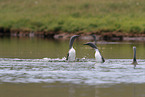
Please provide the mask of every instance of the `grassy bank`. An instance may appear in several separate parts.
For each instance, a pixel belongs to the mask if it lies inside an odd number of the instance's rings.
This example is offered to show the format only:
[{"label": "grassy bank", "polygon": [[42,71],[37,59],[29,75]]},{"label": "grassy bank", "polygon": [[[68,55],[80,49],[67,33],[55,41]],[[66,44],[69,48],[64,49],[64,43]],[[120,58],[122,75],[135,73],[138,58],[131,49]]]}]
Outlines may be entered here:
[{"label": "grassy bank", "polygon": [[145,5],[144,7],[145,1],[143,0],[91,0],[0,0],[0,27],[9,28],[12,30],[16,30],[17,29],[21,30],[40,31],[51,31],[55,32],[59,31],[73,33],[71,32],[76,32],[81,31],[85,33],[86,32],[110,32],[114,31],[126,33],[145,33]]}]

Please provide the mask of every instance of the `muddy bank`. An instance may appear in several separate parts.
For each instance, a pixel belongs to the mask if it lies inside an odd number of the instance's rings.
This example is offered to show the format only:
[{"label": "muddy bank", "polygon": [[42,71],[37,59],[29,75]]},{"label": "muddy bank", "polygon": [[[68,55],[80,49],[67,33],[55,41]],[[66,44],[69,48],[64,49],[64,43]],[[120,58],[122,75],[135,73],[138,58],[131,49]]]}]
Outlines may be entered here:
[{"label": "muddy bank", "polygon": [[69,39],[72,35],[76,34],[79,35],[83,36],[78,39],[87,40],[91,40],[93,39],[92,36],[89,35],[93,34],[95,35],[97,40],[115,41],[145,41],[145,34],[133,34],[129,33],[115,32],[88,32],[86,33],[82,32],[72,33],[64,32],[66,33],[62,32],[53,32],[41,31],[35,32],[24,30],[12,30],[5,28],[0,28],[0,35],[1,37],[5,36],[10,37],[36,37],[47,38],[61,40],[59,39],[64,40]]},{"label": "muddy bank", "polygon": [[[100,40],[113,41],[145,41],[145,34],[130,34],[118,33],[114,32],[116,33],[111,32],[100,34],[95,33],[91,33],[79,34],[77,34],[83,36],[78,38],[82,40],[93,40],[93,37],[91,36],[92,34],[96,36],[96,40]],[[54,35],[54,39],[69,39],[73,34],[62,33],[60,34],[56,34]]]}]

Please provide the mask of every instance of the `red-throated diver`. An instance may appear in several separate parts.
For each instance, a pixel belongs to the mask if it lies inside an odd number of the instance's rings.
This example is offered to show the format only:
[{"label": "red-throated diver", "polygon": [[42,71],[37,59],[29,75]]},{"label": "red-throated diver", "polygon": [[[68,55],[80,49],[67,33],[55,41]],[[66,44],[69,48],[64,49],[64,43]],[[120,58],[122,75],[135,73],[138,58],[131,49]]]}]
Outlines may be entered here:
[{"label": "red-throated diver", "polygon": [[136,48],[137,47],[133,46],[133,60],[132,64],[134,65],[134,69],[138,63],[137,64],[136,55]]},{"label": "red-throated diver", "polygon": [[67,59],[65,60],[71,61],[75,61],[76,53],[74,48],[73,47],[73,43],[75,39],[79,37],[79,35],[75,35],[70,38],[69,47],[69,51],[67,55]]},{"label": "red-throated diver", "polygon": [[91,42],[89,42],[83,45],[88,45],[95,49],[95,58],[97,62],[101,63],[105,62],[105,59],[103,57],[95,44]]}]

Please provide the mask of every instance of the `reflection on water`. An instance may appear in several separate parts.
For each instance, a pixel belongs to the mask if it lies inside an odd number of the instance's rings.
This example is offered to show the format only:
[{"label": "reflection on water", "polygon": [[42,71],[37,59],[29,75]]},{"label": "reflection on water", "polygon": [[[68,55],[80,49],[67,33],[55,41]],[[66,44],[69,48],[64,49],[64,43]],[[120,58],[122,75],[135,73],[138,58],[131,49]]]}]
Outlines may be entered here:
[{"label": "reflection on water", "polygon": [[[67,54],[69,49],[69,40],[63,41],[58,41],[43,39],[32,38],[25,39],[27,38],[0,38],[0,57],[3,58],[14,58],[39,59],[47,57],[48,58],[61,58],[66,57]],[[135,46],[136,46],[137,50],[137,58],[140,59],[144,59],[145,57],[145,52],[144,47],[145,49],[145,43],[141,42],[106,42],[98,41],[97,44],[98,47],[105,59],[131,59],[133,56],[133,51],[132,47]],[[76,49],[77,57],[78,58],[94,58],[94,51],[91,47],[85,46],[83,44],[89,41],[76,40],[74,43],[74,48]]]},{"label": "reflection on water", "polygon": [[[144,91],[145,87],[144,83],[145,73],[144,74],[145,66],[145,60],[142,58],[145,58],[144,51],[144,43],[133,43],[127,42],[123,43],[109,42],[98,42],[98,46],[103,55],[106,59],[105,63],[101,63],[99,64],[95,62],[94,57],[94,53],[92,49],[83,46],[84,41],[76,41],[74,45],[77,51],[77,57],[80,60],[76,62],[66,62],[65,57],[68,51],[68,41],[58,41],[35,39],[4,39],[0,39],[0,83],[1,97],[41,97],[39,96],[46,97],[80,97],[144,97],[145,95]],[[138,64],[135,70],[132,64],[131,66],[133,53],[132,48],[135,45],[137,48],[137,55],[139,66]]]},{"label": "reflection on water", "polygon": [[84,85],[80,85],[61,83],[56,82],[56,83],[49,84],[47,83],[43,83],[35,84],[37,83],[22,84],[18,84],[4,83],[0,85],[1,97],[145,97],[145,93],[144,92],[145,88],[145,84],[125,84],[109,85],[111,86],[105,85],[98,85],[92,86]]}]

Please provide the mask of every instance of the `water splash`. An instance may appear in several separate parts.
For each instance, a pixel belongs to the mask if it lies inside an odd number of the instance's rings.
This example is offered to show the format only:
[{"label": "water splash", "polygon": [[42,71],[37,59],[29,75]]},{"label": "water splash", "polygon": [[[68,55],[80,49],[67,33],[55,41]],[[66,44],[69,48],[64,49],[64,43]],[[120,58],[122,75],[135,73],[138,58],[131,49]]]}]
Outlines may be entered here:
[{"label": "water splash", "polygon": [[87,59],[83,58],[76,62],[69,62],[65,61],[65,58],[59,59],[60,58],[53,59],[49,58],[37,59],[22,59],[14,58],[16,59],[8,58],[0,58],[0,81],[1,83],[5,82],[16,83],[41,83],[43,82],[48,83],[52,83],[58,81],[64,83],[86,84],[91,85],[102,84],[106,84],[111,83],[109,84],[126,83],[145,83],[144,77],[145,78],[144,72],[145,68],[145,60],[138,60],[139,66],[138,64],[135,70],[133,67],[133,65],[131,65],[132,61],[132,59],[107,59],[105,63],[96,63],[94,59]]}]

